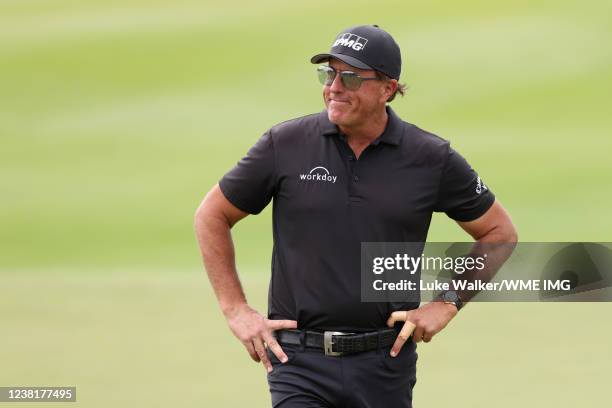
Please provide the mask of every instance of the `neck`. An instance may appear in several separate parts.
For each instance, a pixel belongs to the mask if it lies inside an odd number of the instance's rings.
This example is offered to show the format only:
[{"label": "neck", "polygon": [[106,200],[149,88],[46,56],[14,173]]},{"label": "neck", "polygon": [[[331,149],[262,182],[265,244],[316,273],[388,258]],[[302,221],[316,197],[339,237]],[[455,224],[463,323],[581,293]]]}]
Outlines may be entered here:
[{"label": "neck", "polygon": [[384,108],[375,115],[370,116],[365,122],[350,127],[339,125],[339,128],[342,133],[346,135],[348,141],[352,144],[363,144],[367,145],[369,144],[382,134],[385,129],[388,119],[388,114]]}]

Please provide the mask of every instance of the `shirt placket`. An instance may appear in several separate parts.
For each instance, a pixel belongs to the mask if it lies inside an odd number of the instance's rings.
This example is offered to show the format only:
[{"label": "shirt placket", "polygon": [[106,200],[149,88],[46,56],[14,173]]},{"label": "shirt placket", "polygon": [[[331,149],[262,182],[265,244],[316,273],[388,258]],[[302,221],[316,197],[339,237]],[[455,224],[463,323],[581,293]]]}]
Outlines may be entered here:
[{"label": "shirt placket", "polygon": [[344,135],[339,135],[338,141],[338,146],[341,153],[347,174],[348,184],[347,182],[348,194],[347,205],[354,205],[363,202],[364,198],[362,187],[361,175],[365,163],[364,156],[371,153],[370,151],[373,147],[373,145],[369,145],[362,153],[358,160],[348,144]]}]

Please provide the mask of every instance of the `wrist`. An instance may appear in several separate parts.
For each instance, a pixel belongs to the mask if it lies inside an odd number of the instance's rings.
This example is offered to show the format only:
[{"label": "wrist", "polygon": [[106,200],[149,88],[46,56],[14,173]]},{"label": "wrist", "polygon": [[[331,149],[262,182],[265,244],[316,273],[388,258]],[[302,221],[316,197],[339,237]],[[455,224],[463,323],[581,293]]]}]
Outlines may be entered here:
[{"label": "wrist", "polygon": [[456,304],[449,302],[444,302],[440,301],[437,303],[440,303],[449,313],[453,315],[453,316],[457,314],[459,310],[456,305]]},{"label": "wrist", "polygon": [[237,315],[241,311],[249,307],[245,300],[241,302],[237,302],[225,304],[221,304],[221,310],[223,314],[227,320],[231,319]]},{"label": "wrist", "polygon": [[463,302],[459,295],[456,291],[452,290],[446,290],[448,291],[441,292],[434,300],[451,306],[455,309],[455,313],[459,311],[463,306]]}]

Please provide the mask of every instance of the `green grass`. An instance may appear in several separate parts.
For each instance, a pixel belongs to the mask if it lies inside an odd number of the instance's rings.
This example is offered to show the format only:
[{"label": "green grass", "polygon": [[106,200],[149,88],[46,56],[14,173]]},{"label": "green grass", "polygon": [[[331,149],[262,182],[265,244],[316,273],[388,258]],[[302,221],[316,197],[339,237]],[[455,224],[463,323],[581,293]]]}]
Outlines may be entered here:
[{"label": "green grass", "polygon": [[[12,275],[4,278],[5,290],[0,300],[0,319],[3,323],[0,380],[1,385],[77,385],[78,403],[57,406],[109,407],[133,407],[164,406],[191,407],[212,406],[225,407],[270,405],[265,374],[261,365],[252,362],[241,344],[233,339],[217,308],[213,293],[199,272],[177,273],[116,272],[97,276],[53,275]],[[612,356],[609,344],[610,326],[605,324],[612,310],[609,304],[544,303],[536,304],[479,304],[468,306],[450,326],[430,343],[419,347],[418,383],[415,389],[415,405],[437,407],[453,405],[476,407],[549,406],[553,407],[602,406],[607,402],[608,364]],[[261,310],[265,309],[267,277],[253,271],[243,279],[252,304]]]},{"label": "green grass", "polygon": [[[524,241],[612,241],[612,214],[609,100],[612,76],[610,1],[493,1],[335,2],[222,2],[9,0],[0,3],[0,295],[0,384],[75,384],[82,406],[266,406],[268,398],[263,370],[251,362],[226,328],[202,272],[192,229],[193,212],[204,195],[270,125],[322,109],[320,90],[308,57],[326,48],[339,30],[357,23],[376,23],[391,31],[402,47],[408,95],[391,105],[404,119],[445,137],[471,162],[510,212]],[[439,340],[422,348],[416,397],[419,406],[456,405],[456,395],[471,406],[515,406],[526,400],[535,406],[570,406],[603,403],[609,347],[608,304],[472,305]],[[264,310],[271,240],[269,208],[260,216],[247,218],[234,229],[239,263],[247,288],[260,310]],[[429,238],[433,241],[465,240],[466,235],[443,215],[434,216]]]}]

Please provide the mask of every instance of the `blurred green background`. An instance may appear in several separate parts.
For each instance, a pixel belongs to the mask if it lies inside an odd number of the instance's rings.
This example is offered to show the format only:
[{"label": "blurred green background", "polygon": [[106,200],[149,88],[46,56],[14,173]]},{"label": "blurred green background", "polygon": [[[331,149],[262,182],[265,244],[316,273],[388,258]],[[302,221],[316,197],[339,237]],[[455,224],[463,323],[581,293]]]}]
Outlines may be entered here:
[{"label": "blurred green background", "polygon": [[[78,402],[71,407],[200,407],[269,406],[264,369],[253,363],[226,327],[204,273],[193,233],[193,214],[202,197],[264,131],[275,123],[322,109],[320,91],[309,56],[326,49],[342,27],[373,22],[388,30],[401,45],[404,59],[403,81],[410,86],[407,96],[391,105],[404,119],[448,139],[471,162],[512,215],[522,241],[612,241],[610,105],[608,96],[612,87],[612,34],[610,1],[353,1],[349,2],[227,1],[117,1],[1,0],[0,15],[0,385],[76,385]],[[473,304],[433,341],[419,348],[419,375],[414,405],[424,407],[600,406],[608,401],[610,349],[610,304]],[[249,299],[262,312],[265,308],[271,240],[270,209],[243,221],[234,230],[239,267]],[[434,218],[429,241],[465,240],[467,236],[443,215]]]}]

